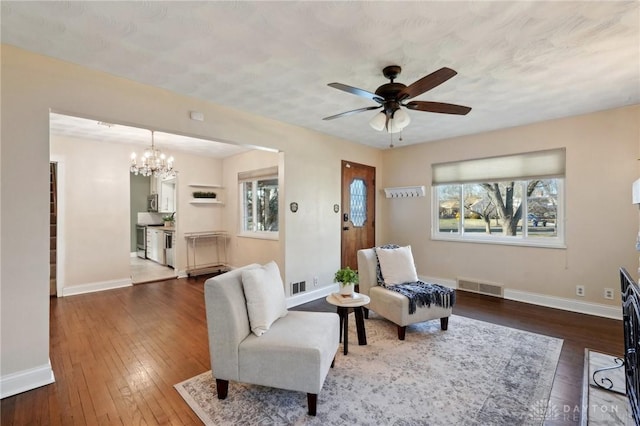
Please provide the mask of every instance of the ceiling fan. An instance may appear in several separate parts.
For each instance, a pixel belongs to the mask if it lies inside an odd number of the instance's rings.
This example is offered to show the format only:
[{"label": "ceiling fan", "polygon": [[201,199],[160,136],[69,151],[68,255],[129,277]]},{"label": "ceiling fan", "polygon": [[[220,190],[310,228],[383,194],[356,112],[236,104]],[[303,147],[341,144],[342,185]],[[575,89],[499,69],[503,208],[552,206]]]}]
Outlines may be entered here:
[{"label": "ceiling fan", "polygon": [[399,132],[409,124],[411,118],[401,107],[412,110],[459,115],[466,115],[471,109],[470,107],[440,102],[416,101],[405,102],[410,99],[420,95],[440,85],[457,74],[455,70],[445,67],[425,76],[408,86],[394,81],[401,72],[401,67],[396,65],[386,66],[382,71],[383,75],[391,81],[378,87],[374,93],[340,83],[330,83],[328,86],[359,96],[371,99],[380,105],[361,108],[323,118],[323,120],[329,120],[361,112],[383,108],[381,112],[375,115],[370,122],[371,127],[380,131],[385,129],[390,133]]}]

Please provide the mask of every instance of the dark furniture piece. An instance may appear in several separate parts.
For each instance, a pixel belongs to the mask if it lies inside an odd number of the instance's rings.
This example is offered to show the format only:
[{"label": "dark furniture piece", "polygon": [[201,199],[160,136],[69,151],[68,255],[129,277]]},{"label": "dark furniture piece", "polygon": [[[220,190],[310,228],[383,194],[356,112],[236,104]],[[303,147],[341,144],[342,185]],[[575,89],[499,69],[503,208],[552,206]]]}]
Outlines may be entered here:
[{"label": "dark furniture piece", "polygon": [[354,311],[356,322],[356,328],[359,345],[367,345],[366,334],[364,322],[365,309],[364,306],[370,302],[369,296],[361,295],[361,299],[348,303],[340,303],[333,294],[326,297],[327,302],[337,307],[337,312],[340,319],[340,342],[343,342],[343,351],[344,355],[348,355],[348,319],[349,309],[353,309]]},{"label": "dark furniture piece", "polygon": [[625,268],[621,268],[620,273],[622,297],[623,322],[624,332],[624,341],[625,347],[624,358],[626,389],[627,396],[631,407],[631,413],[636,424],[640,426],[640,401],[639,403],[640,390],[640,288],[636,282],[631,278]]}]

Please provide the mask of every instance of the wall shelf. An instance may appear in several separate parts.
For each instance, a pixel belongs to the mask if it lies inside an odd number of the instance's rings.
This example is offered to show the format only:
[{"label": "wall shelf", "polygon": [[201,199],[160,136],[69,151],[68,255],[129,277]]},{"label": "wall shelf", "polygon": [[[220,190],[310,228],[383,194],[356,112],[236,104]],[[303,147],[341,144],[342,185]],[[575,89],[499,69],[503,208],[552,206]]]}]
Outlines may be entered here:
[{"label": "wall shelf", "polygon": [[216,199],[196,198],[194,198],[189,201],[190,204],[224,204],[224,203]]},{"label": "wall shelf", "polygon": [[409,186],[405,187],[384,188],[386,198],[405,198],[420,197],[424,197],[426,194],[425,186]]},{"label": "wall shelf", "polygon": [[188,184],[189,187],[194,187],[211,188],[224,188],[220,185],[214,184],[207,184],[195,183],[193,184]]}]

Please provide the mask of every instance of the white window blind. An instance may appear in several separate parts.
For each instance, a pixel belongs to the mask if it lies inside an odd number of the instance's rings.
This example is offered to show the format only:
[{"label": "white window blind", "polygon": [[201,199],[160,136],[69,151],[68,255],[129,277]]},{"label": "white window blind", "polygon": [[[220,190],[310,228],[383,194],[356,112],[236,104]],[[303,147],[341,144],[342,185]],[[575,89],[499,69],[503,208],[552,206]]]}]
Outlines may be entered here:
[{"label": "white window blind", "polygon": [[495,182],[509,180],[523,180],[565,177],[566,148],[554,149],[517,154],[485,158],[432,164],[432,185],[478,182]]},{"label": "white window blind", "polygon": [[249,171],[241,172],[238,173],[238,182],[242,182],[251,181],[258,179],[267,178],[278,178],[278,169],[277,165],[272,167],[266,168]]}]

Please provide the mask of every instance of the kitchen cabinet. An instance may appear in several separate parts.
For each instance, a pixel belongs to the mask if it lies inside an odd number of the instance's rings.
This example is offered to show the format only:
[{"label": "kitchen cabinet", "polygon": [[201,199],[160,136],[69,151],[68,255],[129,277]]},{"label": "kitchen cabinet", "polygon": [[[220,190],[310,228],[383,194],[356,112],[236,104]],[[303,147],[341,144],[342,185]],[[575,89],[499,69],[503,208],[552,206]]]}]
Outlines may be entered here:
[{"label": "kitchen cabinet", "polygon": [[176,178],[169,178],[171,179],[160,180],[159,185],[159,212],[164,213],[172,213],[176,211]]},{"label": "kitchen cabinet", "polygon": [[163,265],[165,264],[164,239],[164,229],[161,227],[147,227],[147,238],[146,257],[151,260]]},{"label": "kitchen cabinet", "polygon": [[158,194],[158,212],[163,213],[172,213],[176,211],[176,202],[177,204],[176,191],[177,181],[176,177],[164,178],[160,178],[152,176],[150,180],[150,194]]}]

